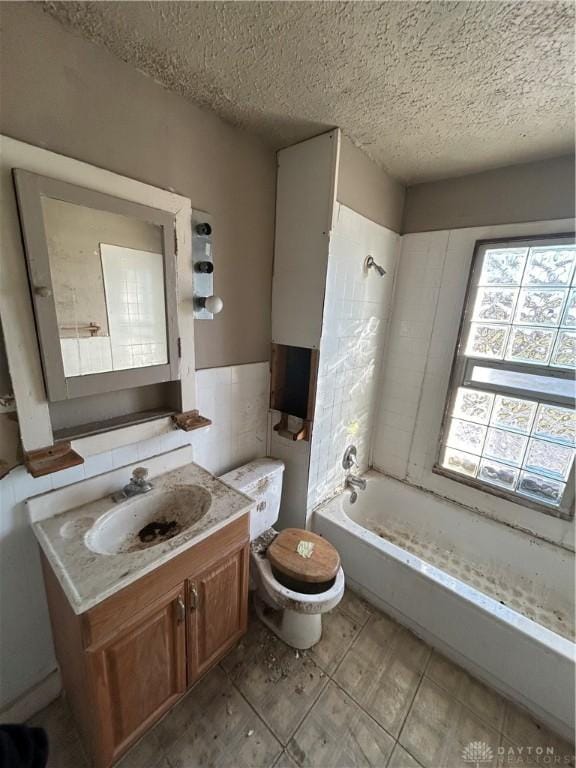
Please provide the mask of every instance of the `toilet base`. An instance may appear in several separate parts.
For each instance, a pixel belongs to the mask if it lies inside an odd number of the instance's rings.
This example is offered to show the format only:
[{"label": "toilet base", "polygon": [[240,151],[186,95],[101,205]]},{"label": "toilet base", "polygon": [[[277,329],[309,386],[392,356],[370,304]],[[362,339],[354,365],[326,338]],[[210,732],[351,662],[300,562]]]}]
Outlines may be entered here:
[{"label": "toilet base", "polygon": [[265,603],[255,594],[254,603],[255,609],[259,619],[277,636],[288,645],[299,650],[306,650],[312,647],[320,641],[322,634],[322,619],[320,613],[310,614],[300,613],[287,608],[277,610],[265,609]]}]

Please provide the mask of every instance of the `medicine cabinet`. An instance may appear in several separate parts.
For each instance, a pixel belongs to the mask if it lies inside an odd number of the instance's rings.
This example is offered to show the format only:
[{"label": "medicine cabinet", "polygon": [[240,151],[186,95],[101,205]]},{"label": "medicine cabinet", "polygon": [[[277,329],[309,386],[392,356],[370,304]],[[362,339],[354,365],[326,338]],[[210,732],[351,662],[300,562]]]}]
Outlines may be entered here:
[{"label": "medicine cabinet", "polygon": [[3,201],[0,227],[2,283],[0,314],[15,401],[24,464],[35,477],[82,463],[84,458],[180,430],[198,429],[210,423],[196,411],[194,336],[194,284],[191,201],[181,195],[0,135],[0,193]]},{"label": "medicine cabinet", "polygon": [[177,380],[178,376],[178,333],[176,313],[167,309],[176,305],[175,218],[171,213],[23,170],[13,170],[45,384],[49,402],[55,402]]}]

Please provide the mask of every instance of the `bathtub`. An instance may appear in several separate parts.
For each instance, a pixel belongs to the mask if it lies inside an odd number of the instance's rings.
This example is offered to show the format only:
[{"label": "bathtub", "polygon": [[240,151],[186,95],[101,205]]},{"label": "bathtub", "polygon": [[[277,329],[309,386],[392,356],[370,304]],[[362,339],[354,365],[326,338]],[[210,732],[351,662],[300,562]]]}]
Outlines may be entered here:
[{"label": "bathtub", "polygon": [[434,495],[370,470],[367,488],[353,505],[347,492],[315,509],[311,527],[335,545],[340,553],[348,585],[367,600],[414,631],[417,635],[503,694],[519,703],[560,735],[574,742],[574,682],[575,678],[574,609],[574,553],[545,542]]}]

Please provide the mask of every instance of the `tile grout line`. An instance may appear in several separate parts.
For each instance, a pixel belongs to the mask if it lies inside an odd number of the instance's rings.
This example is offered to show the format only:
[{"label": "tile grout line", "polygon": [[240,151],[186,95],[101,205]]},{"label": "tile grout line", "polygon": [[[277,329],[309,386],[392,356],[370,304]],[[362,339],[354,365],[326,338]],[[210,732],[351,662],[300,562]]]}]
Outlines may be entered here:
[{"label": "tile grout line", "polygon": [[[218,663],[218,667],[222,670],[232,686],[256,716],[260,722],[264,725],[265,729],[271,734],[281,747],[280,754],[284,751],[284,746],[281,741],[273,730],[265,721],[246,697],[229,674],[225,668],[221,666],[221,663]],[[278,755],[272,766],[276,763],[280,756]]]},{"label": "tile grout line", "polygon": [[[360,624],[362,629],[369,620],[373,614],[372,609],[365,609],[367,614],[362,623],[362,620],[358,620],[356,616],[354,616],[347,612],[347,610],[339,605],[333,610],[338,610],[346,616],[351,620],[356,621]],[[355,593],[349,588],[346,588],[360,600],[363,599]]]},{"label": "tile grout line", "polygon": [[[271,727],[264,720],[256,711],[230,676],[222,666],[234,687],[251,708],[255,711],[259,718],[280,744],[282,747],[282,751],[288,751],[288,745],[309,715],[328,685],[329,682],[333,682],[337,685],[332,676],[336,671],[372,617],[369,612],[356,636],[350,642],[333,672],[331,673],[312,657],[308,657],[320,671],[322,675],[326,678],[317,694],[312,701],[297,724],[290,733],[285,744]],[[353,622],[356,621],[349,614],[342,610],[342,614],[349,620]],[[291,650],[296,650],[291,648],[287,646]],[[255,617],[258,622],[260,620]]]},{"label": "tile grout line", "polygon": [[321,687],[318,693],[296,726],[292,731],[286,743],[285,748],[287,751],[288,745],[302,725],[321,696],[323,694],[331,679],[330,675],[317,665],[326,678]]},{"label": "tile grout line", "polygon": [[[332,681],[347,697],[380,728],[386,732],[394,741],[394,745],[399,744],[404,749],[403,745],[399,741],[400,736],[413,705],[416,696],[421,685],[433,654],[434,649],[418,637],[428,650],[428,657],[425,663],[413,696],[407,709],[406,713],[399,729],[397,738],[392,734],[368,711],[364,707],[354,696],[351,692],[347,691],[334,677],[330,677]],[[354,645],[358,642],[361,635],[371,619],[379,614],[372,614],[366,621],[365,625],[351,644],[336,668],[333,674],[336,674]]]},{"label": "tile grout line", "polygon": [[[302,726],[321,696],[325,691],[330,681],[345,693],[344,689],[339,686],[333,676],[337,671],[344,660],[358,639],[371,618],[371,614],[368,614],[363,624],[344,652],[341,659],[337,664],[332,673],[325,670],[313,659],[312,660],[325,675],[327,679],[316,697],[298,724],[292,732],[290,737],[287,742],[285,748],[292,759],[292,755],[288,750],[288,745]],[[341,611],[349,620],[354,621],[345,611]],[[350,697],[353,702],[354,700],[352,697]],[[363,712],[365,711],[360,707]]]},{"label": "tile grout line", "polygon": [[370,614],[360,629],[356,636],[351,642],[347,649],[340,660],[337,664],[332,673],[330,677],[334,680],[334,675],[338,672],[348,654],[352,649],[354,645],[358,642],[360,637],[366,628],[372,617]]},{"label": "tile grout line", "polygon": [[398,742],[405,750],[405,747],[400,743],[400,739],[404,730],[406,723],[414,705],[415,700],[425,678],[425,674],[433,654],[433,648],[427,644],[426,645],[429,651],[428,658],[424,666],[413,695],[404,717],[398,733]]},{"label": "tile grout line", "polygon": [[[337,662],[332,672],[330,672],[322,667],[320,663],[314,662],[330,677],[328,678],[333,679],[333,675],[335,674],[353,646],[356,642],[363,631],[368,621],[366,620],[365,624],[361,626],[354,637],[350,641],[346,647],[341,657]],[[352,620],[349,616],[345,616],[351,620]]]},{"label": "tile grout line", "polygon": [[254,708],[240,689],[226,671],[225,672],[229,677],[231,683],[250,707],[256,713],[258,717],[282,747],[282,751],[285,751],[289,742],[294,736],[327,686],[329,680],[331,680],[330,675],[312,659],[311,660],[326,679],[323,683],[318,693],[300,720],[291,732],[285,744],[272,727],[268,725],[261,715]]},{"label": "tile grout line", "polygon": [[397,737],[395,737],[368,711],[347,691],[336,680],[332,680],[335,686],[348,698],[368,717],[381,729],[396,743],[397,741]]},{"label": "tile grout line", "polygon": [[[500,725],[496,726],[491,722],[482,714],[477,711],[459,696],[455,694],[447,688],[439,681],[431,677],[425,671],[424,677],[436,686],[451,698],[461,704],[468,711],[477,718],[485,725],[495,731],[500,735],[506,736],[506,738],[510,738],[504,731],[504,722],[506,718],[508,701],[496,691],[488,686],[485,686],[489,691],[495,693],[504,702],[504,710],[501,719]],[[485,685],[476,678],[469,674],[470,679],[478,683]],[[462,670],[467,674],[466,670]]]}]

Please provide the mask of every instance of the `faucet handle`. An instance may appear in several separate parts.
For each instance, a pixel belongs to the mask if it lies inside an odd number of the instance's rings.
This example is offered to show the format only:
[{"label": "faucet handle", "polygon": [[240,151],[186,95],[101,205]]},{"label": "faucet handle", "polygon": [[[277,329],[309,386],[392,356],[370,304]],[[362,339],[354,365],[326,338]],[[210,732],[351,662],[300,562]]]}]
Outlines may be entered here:
[{"label": "faucet handle", "polygon": [[348,471],[354,467],[358,467],[357,456],[357,451],[355,445],[351,445],[346,448],[342,461],[342,468]]},{"label": "faucet handle", "polygon": [[132,479],[141,482],[145,481],[148,476],[149,472],[147,468],[143,467],[136,467],[133,471],[132,475]]}]

